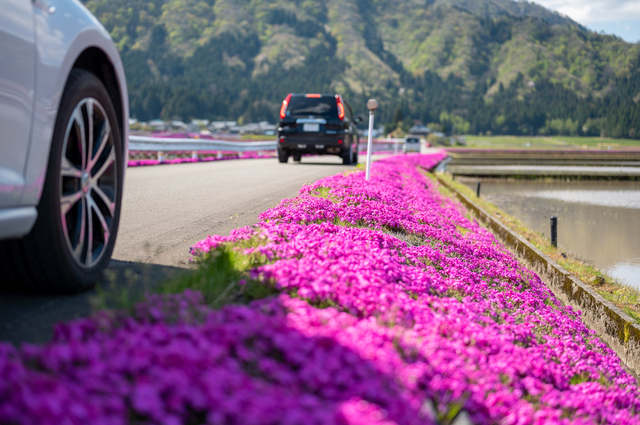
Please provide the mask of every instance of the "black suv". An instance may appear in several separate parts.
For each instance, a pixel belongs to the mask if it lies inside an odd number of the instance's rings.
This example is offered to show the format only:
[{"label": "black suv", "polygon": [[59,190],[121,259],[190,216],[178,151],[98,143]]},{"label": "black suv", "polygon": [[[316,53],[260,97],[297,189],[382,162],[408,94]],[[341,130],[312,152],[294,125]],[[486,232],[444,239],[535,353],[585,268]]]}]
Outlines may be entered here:
[{"label": "black suv", "polygon": [[289,156],[293,156],[294,161],[300,161],[303,153],[339,155],[345,164],[357,163],[359,139],[356,124],[362,122],[362,117],[354,117],[350,105],[338,94],[289,94],[283,102],[280,112],[280,121],[278,131],[278,158],[281,163],[287,163]]}]

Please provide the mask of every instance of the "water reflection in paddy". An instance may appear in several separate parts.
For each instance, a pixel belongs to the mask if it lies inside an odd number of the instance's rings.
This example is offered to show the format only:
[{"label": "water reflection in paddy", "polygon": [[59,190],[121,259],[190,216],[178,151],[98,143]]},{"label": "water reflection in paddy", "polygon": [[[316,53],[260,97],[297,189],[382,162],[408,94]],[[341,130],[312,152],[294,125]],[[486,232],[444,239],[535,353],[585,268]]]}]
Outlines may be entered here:
[{"label": "water reflection in paddy", "polygon": [[[594,263],[612,275],[632,286],[640,288],[640,182],[634,181],[581,181],[561,182],[482,180],[481,196],[489,200],[506,212],[518,218],[533,230],[550,237],[550,216],[558,216],[558,241],[560,249],[572,252]],[[476,182],[467,179],[463,182],[475,191]]]}]

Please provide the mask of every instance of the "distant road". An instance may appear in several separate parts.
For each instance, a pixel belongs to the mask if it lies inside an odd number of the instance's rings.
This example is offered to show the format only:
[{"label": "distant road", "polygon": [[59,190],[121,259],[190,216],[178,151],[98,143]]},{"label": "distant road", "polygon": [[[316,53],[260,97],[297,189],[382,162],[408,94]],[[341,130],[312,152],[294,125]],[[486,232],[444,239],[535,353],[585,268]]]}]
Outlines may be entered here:
[{"label": "distant road", "polygon": [[[112,285],[122,288],[133,282],[136,287],[151,286],[172,273],[179,273],[187,264],[190,246],[210,234],[228,235],[232,229],[256,223],[260,213],[278,204],[281,199],[295,197],[303,184],[314,182],[320,178],[342,172],[353,167],[342,165],[339,157],[309,157],[298,163],[280,164],[275,158],[219,161],[129,168],[126,173],[123,209],[118,237],[110,267],[101,285],[109,292]],[[0,293],[0,341],[19,342],[45,342],[51,338],[53,323],[86,316],[91,312],[90,300],[97,292],[89,292],[71,296],[38,296]]]}]

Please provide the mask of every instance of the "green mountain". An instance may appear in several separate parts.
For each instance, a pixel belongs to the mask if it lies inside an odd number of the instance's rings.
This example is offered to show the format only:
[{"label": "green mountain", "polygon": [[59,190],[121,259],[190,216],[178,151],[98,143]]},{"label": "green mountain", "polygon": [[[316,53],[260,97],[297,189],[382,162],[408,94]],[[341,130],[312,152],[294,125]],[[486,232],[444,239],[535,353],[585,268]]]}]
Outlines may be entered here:
[{"label": "green mountain", "polygon": [[582,134],[640,138],[640,44],[629,44],[616,37],[591,32],[569,19],[527,1],[497,0],[161,0],[88,0],[85,4],[108,29],[121,52],[128,78],[132,115],[144,120],[157,117],[259,119],[275,120],[281,102],[288,92],[342,92],[360,114],[368,97],[377,97],[381,104],[379,121],[407,126],[414,121],[442,123],[451,131],[502,134]]},{"label": "green mountain", "polygon": [[468,0],[439,0],[434,3],[445,6],[453,6],[468,11],[477,16],[485,18],[496,18],[502,16],[527,17],[537,18],[546,22],[552,25],[557,24],[564,24],[580,26],[569,18],[548,10],[543,7],[532,2],[524,1],[502,0],[488,0],[484,1]]}]

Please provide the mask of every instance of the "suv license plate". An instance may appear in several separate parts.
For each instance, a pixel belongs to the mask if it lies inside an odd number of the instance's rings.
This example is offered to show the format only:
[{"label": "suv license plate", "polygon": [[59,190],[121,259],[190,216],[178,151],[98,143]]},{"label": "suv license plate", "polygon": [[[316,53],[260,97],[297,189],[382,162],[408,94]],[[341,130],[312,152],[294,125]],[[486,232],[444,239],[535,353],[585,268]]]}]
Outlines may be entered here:
[{"label": "suv license plate", "polygon": [[303,131],[306,132],[319,132],[319,124],[315,123],[304,123],[303,126]]}]

